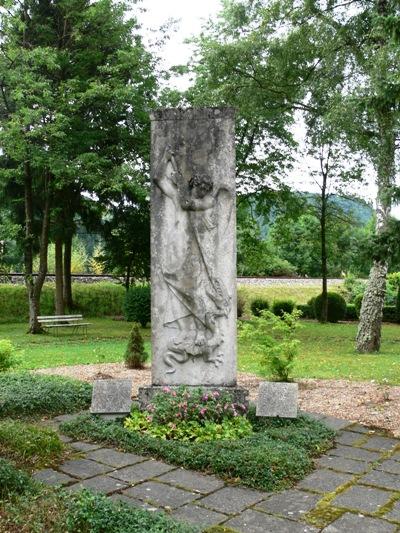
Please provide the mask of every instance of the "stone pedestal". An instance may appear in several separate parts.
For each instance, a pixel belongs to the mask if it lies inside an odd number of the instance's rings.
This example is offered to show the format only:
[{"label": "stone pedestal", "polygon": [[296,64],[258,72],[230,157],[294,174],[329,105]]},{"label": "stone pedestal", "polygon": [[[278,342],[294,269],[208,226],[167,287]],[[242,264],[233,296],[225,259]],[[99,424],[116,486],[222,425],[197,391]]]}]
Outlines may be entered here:
[{"label": "stone pedestal", "polygon": [[[236,245],[234,111],[228,108],[208,109],[167,109],[154,111],[151,116],[152,130],[151,176],[152,180],[151,210],[152,362],[152,385],[156,387],[185,385],[215,388],[222,387],[236,388]],[[147,397],[148,391],[139,393]]]}]

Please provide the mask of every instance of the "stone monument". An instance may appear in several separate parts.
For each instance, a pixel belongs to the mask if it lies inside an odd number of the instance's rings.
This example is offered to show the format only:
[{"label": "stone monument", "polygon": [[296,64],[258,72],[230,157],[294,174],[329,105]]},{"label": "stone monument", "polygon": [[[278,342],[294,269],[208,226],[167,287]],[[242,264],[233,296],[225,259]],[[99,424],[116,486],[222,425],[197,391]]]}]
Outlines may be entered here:
[{"label": "stone monument", "polygon": [[247,390],[236,388],[236,239],[234,110],[229,108],[208,108],[204,109],[163,109],[152,112],[151,157],[151,271],[152,307],[152,386],[139,389],[139,403],[143,408],[160,387],[185,385],[213,389],[229,389],[237,401],[246,402]]}]

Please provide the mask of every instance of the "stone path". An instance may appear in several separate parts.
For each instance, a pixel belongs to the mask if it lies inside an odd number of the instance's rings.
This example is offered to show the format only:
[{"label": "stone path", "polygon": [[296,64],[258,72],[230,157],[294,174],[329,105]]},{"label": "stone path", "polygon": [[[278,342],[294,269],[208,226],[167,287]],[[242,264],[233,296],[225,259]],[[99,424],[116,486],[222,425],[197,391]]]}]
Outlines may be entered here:
[{"label": "stone path", "polygon": [[[84,487],[106,494],[112,499],[155,512],[167,512],[176,519],[205,526],[223,525],[241,533],[298,533],[302,532],[347,533],[359,530],[363,533],[385,533],[400,532],[400,440],[379,435],[360,425],[337,419],[315,415],[337,431],[336,447],[317,461],[317,469],[298,484],[295,488],[278,493],[270,493],[239,486],[233,486],[212,475],[205,475],[141,456],[85,442],[73,442],[66,437],[62,437],[80,455],[75,459],[69,460],[59,466],[57,471],[48,469],[37,472],[35,478],[51,485],[61,485],[71,492],[79,490]],[[60,422],[72,417],[58,417],[55,421]]]}]

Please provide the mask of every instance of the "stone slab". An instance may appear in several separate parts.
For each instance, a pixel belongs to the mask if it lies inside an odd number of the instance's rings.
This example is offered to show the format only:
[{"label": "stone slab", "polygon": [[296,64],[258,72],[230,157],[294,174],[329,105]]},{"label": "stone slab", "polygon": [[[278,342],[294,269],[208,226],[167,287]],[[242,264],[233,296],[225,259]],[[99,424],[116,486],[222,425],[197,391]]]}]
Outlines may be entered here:
[{"label": "stone slab", "polygon": [[203,498],[197,502],[197,504],[225,514],[235,514],[241,512],[246,508],[258,503],[265,498],[265,493],[241,487],[225,487]]},{"label": "stone slab", "polygon": [[132,403],[131,394],[132,396],[132,380],[128,379],[107,379],[103,380],[96,380],[93,384],[92,401],[90,411],[93,414],[108,415],[129,414],[131,409]]},{"label": "stone slab", "polygon": [[175,466],[172,466],[165,463],[153,460],[149,460],[114,471],[110,475],[118,479],[120,479],[128,483],[136,483],[156,477],[176,468]]},{"label": "stone slab", "polygon": [[48,468],[49,469],[44,469],[37,472],[33,474],[33,478],[38,481],[39,481],[48,485],[55,486],[59,485],[63,486],[68,484],[72,482],[76,482],[76,479],[69,476],[61,472],[56,471],[52,469]]},{"label": "stone slab", "polygon": [[59,438],[63,443],[67,444],[71,442],[72,442],[73,439],[72,438],[62,434],[59,434]]},{"label": "stone slab", "polygon": [[317,462],[318,466],[332,469],[338,471],[347,473],[360,474],[365,473],[370,467],[370,463],[363,461],[359,461],[354,459],[350,459],[345,457],[335,456],[329,456],[323,455]]},{"label": "stone slab", "polygon": [[256,416],[268,417],[297,418],[298,399],[298,383],[261,382],[259,386],[258,393],[258,397],[256,411]]},{"label": "stone slab", "polygon": [[181,489],[171,486],[166,487],[164,484],[153,481],[148,481],[127,489],[123,493],[123,494],[133,498],[142,500],[155,505],[167,508],[174,509],[200,498],[199,494]]},{"label": "stone slab", "polygon": [[344,430],[346,431],[340,431],[335,438],[335,440],[338,444],[349,445],[353,445],[356,443],[361,443],[365,439],[364,435],[360,434],[350,431]]},{"label": "stone slab", "polygon": [[391,490],[400,491],[400,476],[386,472],[378,470],[373,470],[364,476],[360,478],[359,482],[384,488]]},{"label": "stone slab", "polygon": [[347,428],[351,423],[351,421],[350,421],[329,416],[326,416],[320,420],[322,422],[331,429],[338,431],[342,429]]},{"label": "stone slab", "polygon": [[371,436],[362,446],[363,448],[373,450],[382,451],[380,452],[387,451],[392,451],[395,447],[399,445],[400,441],[396,439],[380,436]]},{"label": "stone slab", "polygon": [[89,453],[85,456],[89,459],[109,465],[115,468],[120,468],[135,464],[146,460],[145,457],[129,453],[120,452],[110,448],[103,448],[96,450]]},{"label": "stone slab", "polygon": [[367,426],[361,425],[363,424],[356,424],[358,423],[350,425],[346,428],[349,432],[350,431],[363,434],[368,434],[372,432],[372,430]]},{"label": "stone slab", "polygon": [[75,477],[80,479],[84,479],[92,477],[109,472],[112,468],[108,466],[89,460],[85,459],[76,459],[67,461],[59,466],[60,470]]},{"label": "stone slab", "polygon": [[245,533],[308,533],[317,532],[318,530],[311,526],[282,518],[277,517],[253,510],[247,510],[236,517],[231,519],[224,523],[224,526],[231,528],[236,532]]},{"label": "stone slab", "polygon": [[322,533],[349,533],[361,531],[363,533],[393,533],[397,530],[396,526],[385,521],[377,518],[366,517],[358,514],[345,513],[343,516],[322,530]]},{"label": "stone slab", "polygon": [[119,480],[113,478],[106,475],[102,475],[87,479],[86,479],[67,488],[72,492],[78,491],[84,489],[89,489],[95,492],[99,492],[107,495],[121,490],[127,487],[127,484]]},{"label": "stone slab", "polygon": [[101,447],[101,444],[87,443],[88,442],[78,441],[76,442],[71,442],[70,446],[74,449],[81,452],[87,452],[92,451]]},{"label": "stone slab", "polygon": [[379,510],[380,507],[388,502],[393,495],[392,493],[378,489],[374,487],[366,487],[355,485],[340,494],[331,502],[334,507],[342,507],[347,509],[351,509],[363,512],[373,513]]},{"label": "stone slab", "polygon": [[400,522],[400,501],[397,501],[392,508],[391,511],[386,514],[385,517],[386,518],[399,522]]},{"label": "stone slab", "polygon": [[180,468],[162,475],[157,478],[157,480],[165,482],[191,491],[207,494],[223,487],[225,482],[215,476],[200,474],[199,472],[186,470],[182,468]]},{"label": "stone slab", "polygon": [[400,462],[392,459],[387,460],[376,466],[376,470],[381,470],[389,473],[396,474],[400,476]]},{"label": "stone slab", "polygon": [[188,523],[196,525],[207,526],[217,525],[228,519],[227,515],[217,512],[192,504],[188,504],[173,511],[171,516],[175,519],[181,520]]},{"label": "stone slab", "polygon": [[273,495],[261,503],[257,504],[256,509],[264,511],[268,513],[280,515],[288,518],[295,519],[299,518],[304,514],[314,508],[320,499],[320,496],[308,492],[292,489]]},{"label": "stone slab", "polygon": [[330,470],[322,469],[315,471],[302,480],[298,485],[298,487],[322,493],[329,492],[336,490],[337,488],[353,479],[353,476],[350,474],[334,472]]},{"label": "stone slab", "polygon": [[143,501],[134,499],[127,496],[123,494],[117,494],[110,495],[111,500],[118,503],[119,502],[135,508],[143,509],[147,511],[154,512],[162,512],[160,509]]},{"label": "stone slab", "polygon": [[334,448],[328,451],[326,455],[330,456],[331,455],[345,457],[352,459],[372,462],[377,460],[381,457],[381,453],[375,452],[360,448],[351,446],[338,445]]}]

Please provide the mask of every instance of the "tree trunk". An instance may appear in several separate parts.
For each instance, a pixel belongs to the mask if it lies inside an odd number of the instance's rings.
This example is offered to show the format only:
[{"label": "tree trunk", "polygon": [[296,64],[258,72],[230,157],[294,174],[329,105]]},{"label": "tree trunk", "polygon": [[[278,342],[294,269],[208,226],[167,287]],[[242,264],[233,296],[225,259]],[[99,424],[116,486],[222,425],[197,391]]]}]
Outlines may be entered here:
[{"label": "tree trunk", "polygon": [[327,275],[328,277],[327,268],[327,258],[326,235],[326,228],[327,194],[326,195],[327,187],[327,172],[322,172],[323,181],[321,191],[321,202],[320,225],[321,247],[321,267],[322,281],[321,314],[320,321],[325,324],[328,320],[328,302]]},{"label": "tree trunk", "polygon": [[71,263],[72,249],[72,236],[68,236],[65,240],[64,245],[64,303],[68,310],[72,310],[74,306],[73,304],[72,291]]},{"label": "tree trunk", "polygon": [[63,315],[65,312],[64,308],[63,273],[63,245],[61,237],[57,237],[55,240],[55,311],[56,315]]}]

